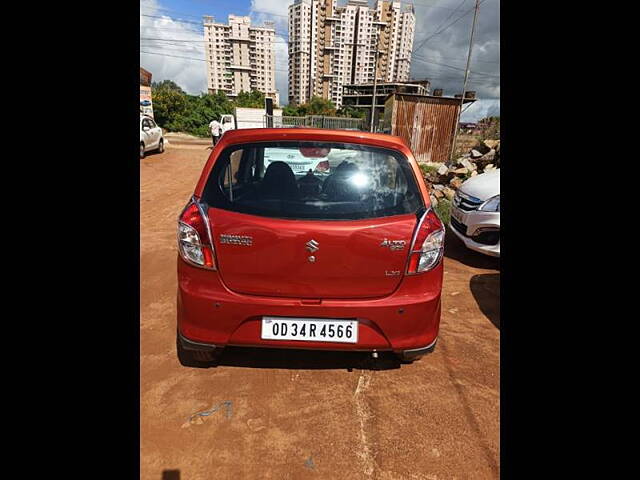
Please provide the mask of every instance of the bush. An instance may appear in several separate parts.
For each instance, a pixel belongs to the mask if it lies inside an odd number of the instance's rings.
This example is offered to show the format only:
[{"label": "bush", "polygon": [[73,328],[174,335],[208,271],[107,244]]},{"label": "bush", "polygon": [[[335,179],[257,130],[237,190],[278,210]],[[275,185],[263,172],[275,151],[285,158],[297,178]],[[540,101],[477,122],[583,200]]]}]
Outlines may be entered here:
[{"label": "bush", "polygon": [[[167,131],[179,131],[206,138],[210,135],[208,125],[214,118],[219,120],[222,114],[232,114],[236,105],[228,99],[226,95],[220,92],[214,94],[188,95],[177,85],[169,80],[158,83],[154,83],[152,87],[154,118],[157,124]],[[264,94],[257,95],[253,92],[243,95],[240,99],[242,105],[251,104],[261,98],[264,103]]]},{"label": "bush", "polygon": [[423,163],[419,164],[419,167],[422,173],[425,177],[429,175],[431,173],[437,172],[438,169],[439,168],[433,165],[422,164]]},{"label": "bush", "polygon": [[[240,92],[235,100],[231,101],[224,93],[220,92],[213,94],[189,95],[178,85],[172,81],[167,80],[152,84],[154,118],[157,124],[166,131],[173,132],[179,131],[202,137],[210,136],[208,126],[212,119],[219,119],[224,114],[233,114],[236,107],[264,108],[264,94],[256,90],[249,92]],[[315,96],[306,104],[284,106],[283,115],[288,116],[304,116],[311,115],[334,116],[343,116],[362,119],[364,112],[347,106],[337,113],[333,102]]]},{"label": "bush", "polygon": [[438,203],[434,208],[434,209],[444,224],[448,225],[450,221],[451,202],[444,198],[439,200],[438,199]]},{"label": "bush", "polygon": [[500,140],[500,117],[489,117],[489,118],[481,120],[481,122],[488,126],[482,131],[479,139],[481,143],[482,142],[487,139],[496,140]]}]

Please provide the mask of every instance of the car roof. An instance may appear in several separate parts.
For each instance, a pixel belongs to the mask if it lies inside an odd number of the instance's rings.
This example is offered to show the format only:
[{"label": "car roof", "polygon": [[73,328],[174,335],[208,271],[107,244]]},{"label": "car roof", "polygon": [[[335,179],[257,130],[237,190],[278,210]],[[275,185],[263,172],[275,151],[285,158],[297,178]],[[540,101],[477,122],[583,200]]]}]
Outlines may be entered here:
[{"label": "car roof", "polygon": [[227,131],[224,136],[224,142],[229,144],[248,143],[264,141],[276,141],[299,140],[355,143],[401,150],[409,150],[407,143],[400,137],[386,134],[347,130],[339,130],[291,127],[293,128],[258,128],[238,129]]}]

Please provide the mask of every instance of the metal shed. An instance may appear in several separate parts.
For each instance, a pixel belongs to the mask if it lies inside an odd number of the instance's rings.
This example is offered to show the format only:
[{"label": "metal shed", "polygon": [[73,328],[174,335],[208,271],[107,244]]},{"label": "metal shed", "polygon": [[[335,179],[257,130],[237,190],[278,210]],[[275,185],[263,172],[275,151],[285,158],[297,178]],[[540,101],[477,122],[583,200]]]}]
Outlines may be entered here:
[{"label": "metal shed", "polygon": [[[419,95],[395,93],[387,98],[385,102],[383,125],[383,132],[402,137],[409,144],[414,155],[419,162],[449,162],[460,106],[460,99],[427,95]],[[465,98],[464,103],[468,103],[476,100],[469,98]]]}]

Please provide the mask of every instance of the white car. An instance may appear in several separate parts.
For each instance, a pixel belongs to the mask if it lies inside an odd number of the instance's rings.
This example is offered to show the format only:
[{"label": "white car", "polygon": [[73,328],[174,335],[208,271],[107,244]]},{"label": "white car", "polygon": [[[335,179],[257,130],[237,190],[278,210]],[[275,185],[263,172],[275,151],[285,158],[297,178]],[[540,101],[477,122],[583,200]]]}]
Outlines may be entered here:
[{"label": "white car", "polygon": [[488,255],[496,257],[500,257],[500,168],[493,171],[480,174],[465,181],[458,190],[453,199],[450,224],[452,230],[465,244],[469,249]]},{"label": "white car", "polygon": [[162,134],[162,130],[154,121],[151,117],[140,115],[140,159],[144,158],[146,152],[155,150],[159,153],[164,152],[164,140]]}]

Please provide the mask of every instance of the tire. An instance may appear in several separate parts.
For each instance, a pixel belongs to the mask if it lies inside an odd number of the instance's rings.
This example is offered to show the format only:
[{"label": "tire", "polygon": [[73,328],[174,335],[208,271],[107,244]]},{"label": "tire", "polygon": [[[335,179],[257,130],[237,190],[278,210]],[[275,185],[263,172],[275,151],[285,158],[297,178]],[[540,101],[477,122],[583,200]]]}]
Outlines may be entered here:
[{"label": "tire", "polygon": [[141,142],[140,145],[140,159],[143,159],[145,156],[145,150],[144,143]]},{"label": "tire", "polygon": [[157,148],[157,153],[163,153],[164,151],[164,142],[162,138],[161,138],[159,142],[158,149]]},{"label": "tire", "polygon": [[176,335],[176,345],[178,360],[182,366],[193,368],[203,368],[216,367],[219,354],[215,354],[210,352],[190,350],[183,349],[178,337]]}]

